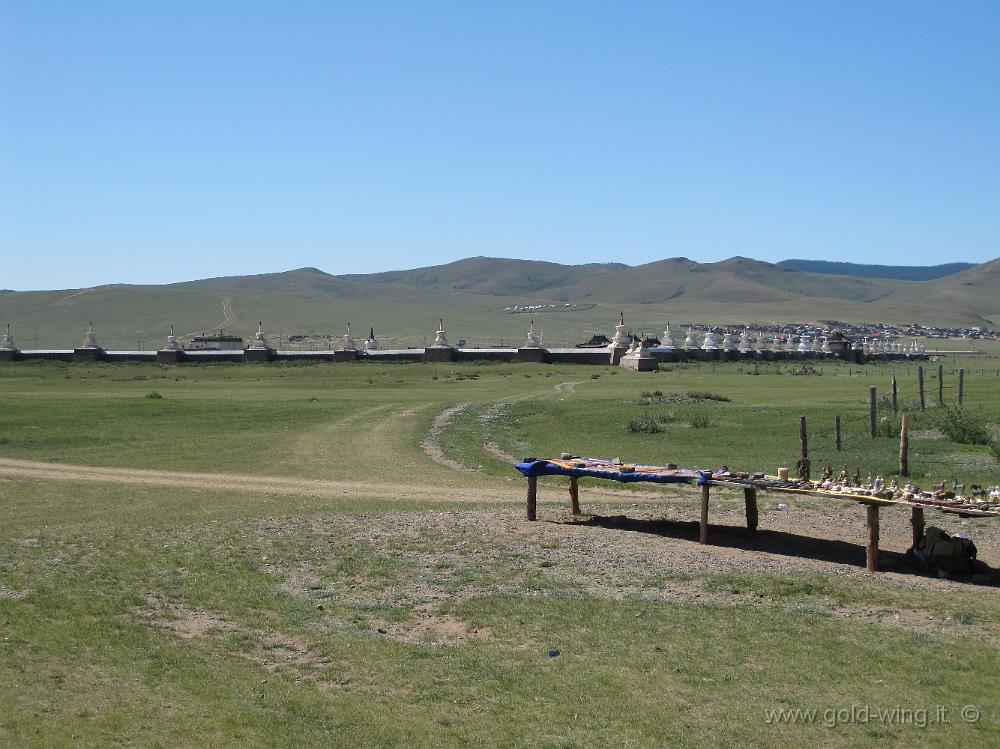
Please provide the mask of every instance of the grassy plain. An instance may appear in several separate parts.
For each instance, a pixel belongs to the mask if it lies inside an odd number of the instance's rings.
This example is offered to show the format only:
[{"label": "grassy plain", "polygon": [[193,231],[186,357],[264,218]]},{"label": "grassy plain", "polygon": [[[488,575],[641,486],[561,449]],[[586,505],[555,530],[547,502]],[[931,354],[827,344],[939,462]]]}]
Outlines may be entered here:
[{"label": "grassy plain", "polygon": [[[84,465],[440,487],[440,499],[402,501],[395,496],[321,497],[234,490],[207,480],[201,488],[0,477],[0,744],[11,746],[119,745],[364,746],[776,746],[994,746],[1000,737],[998,599],[993,588],[929,581],[902,572],[870,577],[852,565],[695,545],[684,532],[665,536],[564,522],[562,492],[542,494],[543,523],[522,523],[522,482],[484,444],[519,455],[570,451],[638,460],[767,469],[795,463],[799,413],[808,416],[813,462],[888,471],[895,457],[894,437],[866,438],[868,385],[887,391],[890,366],[823,365],[798,376],[785,367],[692,365],[644,376],[617,368],[492,365],[68,365],[29,363],[0,367],[0,458]],[[985,447],[955,444],[936,432],[931,413],[915,416],[912,469],[933,478],[995,483],[998,466]],[[679,489],[617,494],[586,485],[585,508],[602,517],[693,517],[690,493]],[[947,723],[874,721],[825,725],[823,711],[853,707],[949,708]],[[1000,421],[1000,380],[985,360],[967,360],[966,405],[994,424]],[[471,468],[463,472],[431,461],[420,446],[443,408],[472,403],[445,425],[439,439],[444,455]],[[767,722],[765,710],[819,709],[815,721]],[[661,433],[629,433],[628,421],[670,411]],[[739,500],[720,494],[712,512],[737,525]],[[895,365],[904,403],[914,399],[914,368]],[[845,457],[834,455],[831,433],[834,414],[844,417]],[[782,527],[788,516],[764,507],[761,527]],[[960,720],[965,704],[979,707],[978,722]],[[687,396],[705,392],[726,395],[728,402]],[[928,402],[936,398],[936,380],[928,377]],[[955,382],[946,364],[947,396]]]}]

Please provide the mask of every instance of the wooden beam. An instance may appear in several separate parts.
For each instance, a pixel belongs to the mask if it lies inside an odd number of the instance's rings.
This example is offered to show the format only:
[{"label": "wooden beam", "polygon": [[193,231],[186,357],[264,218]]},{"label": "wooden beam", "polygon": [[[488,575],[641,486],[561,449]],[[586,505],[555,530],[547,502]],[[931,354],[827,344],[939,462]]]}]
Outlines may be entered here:
[{"label": "wooden beam", "polygon": [[756,489],[752,487],[745,487],[744,492],[747,527],[749,531],[754,532],[758,526],[758,517],[757,494]]},{"label": "wooden beam", "polygon": [[700,532],[699,543],[704,544],[708,544],[708,521],[709,499],[710,488],[707,482],[701,486],[701,504],[700,527]]},{"label": "wooden beam", "polygon": [[923,507],[913,506],[911,517],[913,548],[918,545],[924,534],[924,514]]},{"label": "wooden beam", "polygon": [[868,504],[866,507],[866,517],[867,539],[866,554],[867,570],[873,572],[879,569],[878,551],[879,541],[879,506],[875,504]]},{"label": "wooden beam", "polygon": [[536,521],[537,478],[535,477],[528,477],[527,502],[527,520],[532,521]]},{"label": "wooden beam", "polygon": [[569,482],[569,489],[571,509],[571,513],[574,515],[580,515],[579,496],[579,490],[578,481],[575,476],[571,476]]}]

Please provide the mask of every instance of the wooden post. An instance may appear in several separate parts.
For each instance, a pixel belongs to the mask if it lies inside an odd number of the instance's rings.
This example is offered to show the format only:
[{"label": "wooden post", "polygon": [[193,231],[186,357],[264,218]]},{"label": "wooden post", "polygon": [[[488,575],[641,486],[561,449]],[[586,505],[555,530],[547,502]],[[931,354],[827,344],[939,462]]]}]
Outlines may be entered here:
[{"label": "wooden post", "polygon": [[804,459],[808,458],[808,443],[807,436],[806,417],[803,415],[800,416],[800,439],[801,457]]},{"label": "wooden post", "polygon": [[866,507],[866,523],[867,533],[866,562],[867,570],[872,572],[878,571],[879,519],[879,506],[875,504],[868,504]]},{"label": "wooden post", "polygon": [[918,366],[918,381],[919,399],[920,409],[923,413],[925,409],[925,401],[924,378],[924,371],[922,366]]},{"label": "wooden post", "polygon": [[574,515],[580,515],[579,498],[579,492],[578,481],[576,477],[572,475],[569,482],[569,489],[571,508],[571,513]]},{"label": "wooden post", "polygon": [[805,480],[809,480],[810,476],[810,465],[808,457],[808,447],[806,421],[806,417],[804,415],[800,417],[800,437],[801,459],[798,472],[799,477]]},{"label": "wooden post", "polygon": [[842,447],[841,430],[841,418],[838,414],[835,418],[835,445],[837,452],[841,451]]},{"label": "wooden post", "polygon": [[958,404],[961,406],[963,402],[964,390],[964,368],[960,368],[959,371],[958,399]]},{"label": "wooden post", "polygon": [[528,477],[527,504],[527,520],[532,521],[536,520],[537,477]]},{"label": "wooden post", "polygon": [[898,412],[897,394],[897,380],[894,374],[891,381],[891,396],[893,412],[896,413]]},{"label": "wooden post", "polygon": [[923,537],[924,531],[924,514],[923,507],[915,506],[912,509],[911,519],[913,547],[917,546]]},{"label": "wooden post", "polygon": [[704,544],[708,544],[708,522],[709,500],[710,487],[706,481],[701,488],[701,501],[700,530],[699,543]]},{"label": "wooden post", "polygon": [[876,386],[871,386],[869,394],[870,426],[870,436],[874,439],[877,435],[877,397]]},{"label": "wooden post", "polygon": [[752,487],[745,487],[744,492],[747,526],[748,530],[752,532],[756,530],[758,526],[758,513],[756,489]]},{"label": "wooden post", "polygon": [[904,412],[901,418],[900,436],[899,457],[899,470],[901,476],[908,476],[908,413]]},{"label": "wooden post", "polygon": [[938,370],[938,401],[939,405],[943,404],[943,365],[939,365]]}]

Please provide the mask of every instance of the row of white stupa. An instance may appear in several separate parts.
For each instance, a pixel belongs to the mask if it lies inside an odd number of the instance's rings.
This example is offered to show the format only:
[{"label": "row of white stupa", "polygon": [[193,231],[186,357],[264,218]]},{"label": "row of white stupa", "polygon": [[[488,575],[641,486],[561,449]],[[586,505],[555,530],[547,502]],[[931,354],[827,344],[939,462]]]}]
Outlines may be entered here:
[{"label": "row of white stupa", "polygon": [[[744,329],[737,343],[727,330],[720,345],[711,329],[707,331],[699,346],[693,327],[689,327],[681,348],[685,350],[726,351],[736,351],[743,353],[764,350],[832,353],[827,337],[810,339],[808,335],[802,336],[797,346],[788,341],[782,342],[776,337],[769,347],[765,341],[762,333],[757,336],[755,341],[751,341],[748,329]],[[908,348],[902,341],[887,342],[878,337],[869,341],[866,337],[862,342],[854,341],[852,349],[862,351],[866,354],[887,353],[923,353],[925,348],[914,339]],[[642,340],[633,341],[622,316],[608,349],[625,348],[632,354],[640,354],[646,348]],[[541,332],[536,332],[532,321],[524,348],[543,348]],[[444,329],[442,319],[432,344],[432,348],[450,348]],[[270,348],[260,322],[251,349],[266,350]],[[360,351],[348,324],[346,334],[340,339],[344,351]],[[6,332],[0,340],[0,350],[17,351],[8,323]],[[668,323],[664,332],[659,348],[671,350],[677,348]],[[100,349],[91,322],[82,348]],[[375,351],[381,348],[373,330],[363,344],[363,351]],[[181,350],[182,346],[177,340],[172,325],[164,349],[169,350]]]},{"label": "row of white stupa", "polygon": [[[789,338],[783,342],[775,336],[769,347],[762,332],[752,342],[748,328],[744,329],[738,341],[734,341],[733,334],[727,331],[719,344],[713,331],[708,330],[700,344],[693,329],[689,327],[681,348],[685,350],[724,351],[737,351],[744,354],[753,351],[785,351],[833,353],[827,336],[811,338],[807,335],[801,336],[797,347]],[[914,339],[909,346],[900,341],[887,342],[879,338],[870,340],[866,338],[861,342],[855,341],[850,348],[869,354],[884,353],[915,354],[924,352],[924,347]],[[642,340],[633,340],[622,317],[608,349],[628,348],[631,355],[646,348]],[[677,348],[668,322],[658,348],[670,350]]]}]

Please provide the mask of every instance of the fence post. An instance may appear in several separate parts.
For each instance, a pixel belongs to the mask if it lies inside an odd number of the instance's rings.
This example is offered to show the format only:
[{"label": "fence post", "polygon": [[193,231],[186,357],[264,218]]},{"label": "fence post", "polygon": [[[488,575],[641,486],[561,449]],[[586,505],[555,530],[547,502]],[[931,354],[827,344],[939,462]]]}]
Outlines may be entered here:
[{"label": "fence post", "polygon": [[938,401],[939,405],[943,405],[943,365],[939,365],[938,370]]},{"label": "fence post", "polygon": [[870,428],[870,436],[874,439],[877,435],[877,419],[876,386],[871,386],[869,393]]},{"label": "fence post", "polygon": [[960,368],[959,371],[958,401],[960,407],[963,403],[964,389],[964,368]]},{"label": "fence post", "polygon": [[841,451],[842,447],[841,434],[841,418],[838,414],[835,418],[835,445],[837,452]]},{"label": "fence post", "polygon": [[918,378],[919,400],[920,410],[925,411],[925,401],[924,378],[924,370],[922,366],[918,366]]},{"label": "fence post", "polygon": [[806,418],[803,414],[800,418],[800,438],[801,458],[799,462],[799,478],[806,480],[810,480],[810,464],[808,456],[808,446],[806,422]]},{"label": "fence post", "polygon": [[898,413],[897,396],[897,380],[894,374],[891,381],[891,394],[892,408],[894,413]]},{"label": "fence post", "polygon": [[901,419],[899,457],[899,467],[900,475],[905,477],[908,476],[908,413],[904,412]]}]

